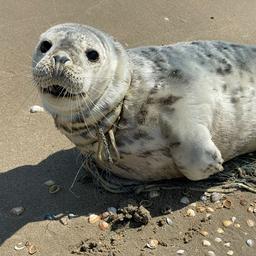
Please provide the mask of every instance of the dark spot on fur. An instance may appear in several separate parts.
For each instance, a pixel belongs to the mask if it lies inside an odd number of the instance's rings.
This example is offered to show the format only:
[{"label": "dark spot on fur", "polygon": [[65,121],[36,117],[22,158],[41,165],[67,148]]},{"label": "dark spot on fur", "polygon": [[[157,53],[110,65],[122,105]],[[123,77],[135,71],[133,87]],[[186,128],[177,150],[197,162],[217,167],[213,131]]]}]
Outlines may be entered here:
[{"label": "dark spot on fur", "polygon": [[231,103],[235,104],[235,103],[239,102],[239,98],[236,97],[232,97],[231,99]]},{"label": "dark spot on fur", "polygon": [[218,74],[225,75],[230,74],[232,71],[232,65],[228,63],[228,64],[225,65],[225,67],[220,67],[216,69],[216,71]]},{"label": "dark spot on fur", "polygon": [[183,97],[179,97],[172,95],[171,95],[166,98],[161,98],[159,99],[159,103],[165,105],[169,105],[173,104],[178,100],[182,98]]},{"label": "dark spot on fur", "polygon": [[169,77],[172,78],[180,80],[183,79],[183,75],[181,70],[177,69],[173,70],[169,73]]},{"label": "dark spot on fur", "polygon": [[222,86],[224,93],[227,89],[227,84],[223,84],[223,86]]}]

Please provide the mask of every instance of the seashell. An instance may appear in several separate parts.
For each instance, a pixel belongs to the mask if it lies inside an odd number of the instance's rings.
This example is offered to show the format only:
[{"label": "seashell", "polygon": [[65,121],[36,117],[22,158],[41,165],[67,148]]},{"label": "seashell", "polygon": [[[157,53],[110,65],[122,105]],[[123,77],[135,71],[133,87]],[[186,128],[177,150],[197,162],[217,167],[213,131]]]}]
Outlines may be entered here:
[{"label": "seashell", "polygon": [[214,209],[210,207],[206,207],[206,212],[211,213],[215,212],[214,211]]},{"label": "seashell", "polygon": [[254,245],[254,241],[252,239],[248,239],[247,241],[246,239],[246,243],[249,247],[253,247]]},{"label": "seashell", "polygon": [[25,245],[21,242],[19,243],[18,244],[14,246],[14,249],[17,251],[23,250],[25,247]]},{"label": "seashell", "polygon": [[108,207],[107,210],[108,212],[113,214],[117,214],[117,209],[114,207]]},{"label": "seashell", "polygon": [[173,225],[173,221],[168,217],[166,219],[167,224],[169,225]]},{"label": "seashell", "polygon": [[180,204],[181,203],[186,205],[190,203],[190,202],[189,198],[184,196],[184,198],[183,196],[180,200]]},{"label": "seashell", "polygon": [[93,224],[101,220],[101,217],[98,215],[94,214],[90,214],[88,220],[89,223]]},{"label": "seashell", "polygon": [[45,111],[43,107],[36,105],[32,106],[30,108],[30,113],[44,112]]},{"label": "seashell", "polygon": [[231,246],[231,243],[229,242],[225,243],[224,242],[224,246],[229,247]]},{"label": "seashell", "polygon": [[189,208],[186,213],[186,216],[190,217],[194,217],[195,215],[195,211],[193,209]]},{"label": "seashell", "polygon": [[50,194],[54,194],[60,191],[60,186],[55,184],[50,186],[49,185],[48,191]]},{"label": "seashell", "polygon": [[231,219],[232,222],[234,223],[235,222],[237,218],[233,216]]},{"label": "seashell", "polygon": [[158,244],[159,244],[158,240],[155,239],[151,239],[146,245],[147,248],[153,249],[157,248]]},{"label": "seashell", "polygon": [[240,228],[241,227],[239,223],[235,223],[234,226],[236,228]]},{"label": "seashell", "polygon": [[185,251],[186,250],[179,249],[181,250],[177,250],[176,254],[179,255],[184,255]]},{"label": "seashell", "polygon": [[69,219],[72,219],[78,217],[78,215],[71,213],[69,213],[68,216]]},{"label": "seashell", "polygon": [[106,221],[102,220],[99,222],[99,228],[103,231],[107,230],[109,227],[109,225]]},{"label": "seashell", "polygon": [[221,228],[218,228],[216,231],[218,232],[216,233],[223,234],[224,232],[225,231]]},{"label": "seashell", "polygon": [[65,217],[60,218],[60,220],[59,220],[61,224],[65,225],[64,226],[68,225],[68,220],[69,220],[67,216],[63,216]]},{"label": "seashell", "polygon": [[223,207],[229,209],[232,207],[232,202],[230,200],[226,199],[223,201]]},{"label": "seashell", "polygon": [[213,240],[218,243],[222,242],[222,239],[218,237],[217,237]]},{"label": "seashell", "polygon": [[212,251],[208,251],[207,254],[207,256],[216,256],[216,254]]},{"label": "seashell", "polygon": [[211,246],[211,243],[207,240],[203,240],[202,243],[204,246]]},{"label": "seashell", "polygon": [[46,180],[48,181],[44,182],[44,186],[45,185],[49,187],[56,184],[55,183],[53,180]]},{"label": "seashell", "polygon": [[196,209],[196,211],[202,213],[206,211],[206,208],[202,206],[197,206]]},{"label": "seashell", "polygon": [[29,254],[32,255],[36,253],[37,251],[37,250],[36,246],[27,241],[25,245],[27,247],[28,251]]},{"label": "seashell", "polygon": [[234,254],[235,253],[231,250],[230,249],[227,253],[227,255],[231,255],[230,256]]},{"label": "seashell", "polygon": [[232,225],[234,223],[230,220],[225,220],[222,222],[224,227],[228,227]]},{"label": "seashell", "polygon": [[217,193],[218,192],[213,192],[211,195],[211,200],[212,202],[216,202],[223,198],[223,194]]},{"label": "seashell", "polygon": [[202,229],[199,233],[204,236],[205,236],[205,237],[209,235],[209,233],[207,231],[203,230]]},{"label": "seashell", "polygon": [[246,221],[248,226],[250,227],[254,227],[255,226],[255,222],[253,220],[249,219]]},{"label": "seashell", "polygon": [[249,213],[253,213],[254,211],[254,210],[253,206],[249,206],[247,210]]},{"label": "seashell", "polygon": [[25,210],[25,208],[21,206],[17,207],[12,208],[10,212],[13,214],[18,216],[22,214]]},{"label": "seashell", "polygon": [[154,191],[150,191],[148,194],[148,198],[151,199],[156,198],[160,196],[160,191],[156,190],[152,190]]}]

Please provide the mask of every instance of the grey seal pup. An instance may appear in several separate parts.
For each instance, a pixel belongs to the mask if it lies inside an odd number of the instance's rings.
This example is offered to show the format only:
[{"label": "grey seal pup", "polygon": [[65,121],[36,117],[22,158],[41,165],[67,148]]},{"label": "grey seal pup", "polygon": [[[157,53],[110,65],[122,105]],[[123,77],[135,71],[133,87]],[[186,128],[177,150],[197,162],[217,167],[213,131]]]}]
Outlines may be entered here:
[{"label": "grey seal pup", "polygon": [[93,153],[99,165],[108,167],[114,173],[122,177],[142,181],[150,181],[183,177],[193,180],[201,180],[223,170],[222,163],[236,156],[256,150],[256,46],[244,45],[218,41],[205,41],[187,42],[163,46],[149,46],[125,50],[122,45],[110,36],[92,27],[71,23],[54,26],[42,34],[34,51],[32,69],[34,83],[39,90],[44,107],[53,117],[57,128],[81,150],[82,154]]}]

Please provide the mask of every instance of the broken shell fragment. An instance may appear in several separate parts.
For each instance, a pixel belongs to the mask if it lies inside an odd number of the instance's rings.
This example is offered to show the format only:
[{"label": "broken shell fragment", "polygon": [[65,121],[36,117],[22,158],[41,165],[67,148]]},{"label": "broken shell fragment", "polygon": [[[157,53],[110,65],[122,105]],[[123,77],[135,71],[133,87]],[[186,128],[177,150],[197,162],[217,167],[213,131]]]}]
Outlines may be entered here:
[{"label": "broken shell fragment", "polygon": [[54,194],[60,191],[60,186],[55,184],[50,186],[49,185],[48,191],[50,194]]},{"label": "broken shell fragment", "polygon": [[210,207],[206,207],[206,212],[211,213],[215,212],[214,211],[214,209]]},{"label": "broken shell fragment", "polygon": [[199,233],[204,236],[205,236],[205,237],[209,235],[209,233],[207,231],[203,230],[202,229]]},{"label": "broken shell fragment", "polygon": [[254,227],[255,226],[255,222],[253,220],[249,219],[246,221],[248,226],[250,227]]},{"label": "broken shell fragment", "polygon": [[30,108],[30,113],[44,112],[45,111],[43,107],[36,105],[32,106]]},{"label": "broken shell fragment", "polygon": [[88,220],[89,223],[93,224],[101,220],[101,217],[98,215],[94,214],[90,214]]},{"label": "broken shell fragment", "polygon": [[10,212],[13,214],[18,216],[22,214],[25,210],[25,208],[21,206],[17,207],[12,208]]},{"label": "broken shell fragment", "polygon": [[177,251],[176,254],[179,255],[184,255],[185,251],[186,250],[181,250],[181,249]]},{"label": "broken shell fragment", "polygon": [[197,206],[196,209],[197,212],[202,213],[206,211],[206,208],[202,206]]},{"label": "broken shell fragment", "polygon": [[48,181],[44,182],[44,186],[45,185],[49,187],[56,184],[55,183],[53,180],[46,180]]},{"label": "broken shell fragment", "polygon": [[232,207],[232,202],[230,200],[226,199],[223,201],[223,207],[229,209]]},{"label": "broken shell fragment", "polygon": [[184,197],[181,198],[180,201],[182,204],[186,204],[186,205],[190,203],[190,202],[189,198],[184,196]]},{"label": "broken shell fragment", "polygon": [[211,246],[211,243],[207,240],[203,240],[202,243],[204,246]]},{"label": "broken shell fragment", "polygon": [[211,195],[211,200],[212,202],[216,202],[220,200],[223,196],[224,195],[216,192],[213,192]]},{"label": "broken shell fragment", "polygon": [[247,241],[246,239],[246,243],[249,247],[253,247],[254,245],[254,241],[252,239],[248,239]]},{"label": "broken shell fragment", "polygon": [[167,224],[169,225],[173,225],[173,221],[168,217],[166,219]]},{"label": "broken shell fragment", "polygon": [[103,231],[107,230],[109,227],[109,225],[106,221],[102,220],[99,222],[99,228]]},{"label": "broken shell fragment", "polygon": [[230,256],[234,254],[235,253],[231,250],[230,249],[227,253],[227,255],[231,255]]},{"label": "broken shell fragment", "polygon": [[28,251],[29,254],[32,255],[36,253],[37,251],[37,250],[36,246],[32,244],[28,241],[27,241],[25,245],[27,247]]},{"label": "broken shell fragment", "polygon": [[224,230],[222,228],[218,228],[217,231],[217,233],[222,234],[224,233]]},{"label": "broken shell fragment", "polygon": [[222,222],[224,227],[228,227],[232,225],[234,223],[230,220],[225,220]]},{"label": "broken shell fragment", "polygon": [[192,209],[188,209],[186,213],[186,216],[190,217],[194,217],[195,215],[195,211]]},{"label": "broken shell fragment", "polygon": [[21,242],[19,243],[18,244],[14,246],[14,249],[17,251],[23,250],[25,247],[25,245]]},{"label": "broken shell fragment", "polygon": [[154,239],[152,239],[146,244],[146,248],[147,247],[151,249],[155,249],[158,245],[159,244],[158,240]]},{"label": "broken shell fragment", "polygon": [[218,243],[222,242],[222,239],[218,237],[216,237],[214,241]]}]

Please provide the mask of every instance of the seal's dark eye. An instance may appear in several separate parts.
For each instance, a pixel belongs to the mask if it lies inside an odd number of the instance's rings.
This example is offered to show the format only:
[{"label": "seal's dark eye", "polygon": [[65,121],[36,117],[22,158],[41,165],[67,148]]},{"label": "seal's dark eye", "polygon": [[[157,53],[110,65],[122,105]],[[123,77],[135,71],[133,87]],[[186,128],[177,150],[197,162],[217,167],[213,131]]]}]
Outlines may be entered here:
[{"label": "seal's dark eye", "polygon": [[86,53],[86,55],[89,61],[94,62],[98,60],[99,58],[99,53],[95,50],[87,50]]},{"label": "seal's dark eye", "polygon": [[42,53],[46,53],[52,46],[52,44],[48,41],[43,41],[40,46],[40,50]]}]

